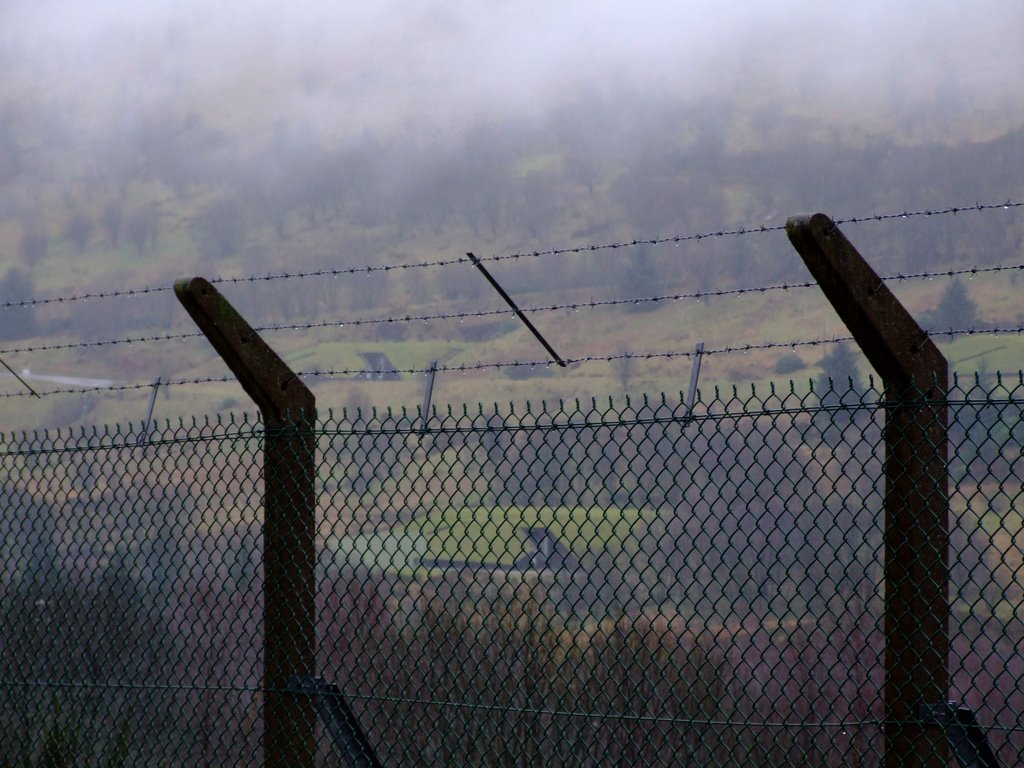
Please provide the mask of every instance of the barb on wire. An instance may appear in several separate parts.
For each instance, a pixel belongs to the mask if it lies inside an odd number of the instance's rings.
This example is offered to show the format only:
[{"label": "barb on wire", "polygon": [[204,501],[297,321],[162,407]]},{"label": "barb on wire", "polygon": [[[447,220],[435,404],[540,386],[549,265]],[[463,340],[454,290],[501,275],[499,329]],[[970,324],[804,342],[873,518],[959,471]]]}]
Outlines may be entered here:
[{"label": "barb on wire", "polygon": [[26,308],[43,305],[87,301],[91,299],[101,299],[119,297],[137,296],[158,293],[171,290],[171,286],[150,286],[136,289],[122,289],[118,290],[67,295],[45,298],[32,298],[21,300],[11,300],[0,303],[0,308]]},{"label": "barb on wire", "polygon": [[[684,358],[688,359],[698,354],[704,356],[738,354],[777,349],[794,349],[802,347],[813,347],[853,341],[853,336],[846,335],[827,338],[796,340],[781,342],[766,342],[751,344],[731,345],[715,348],[705,348],[700,351],[668,351],[632,353],[628,352],[609,355],[597,355],[566,358],[565,362],[568,367],[575,368],[587,363],[603,362],[608,363],[621,359],[644,360]],[[512,368],[546,368],[552,365],[552,360],[520,360],[461,364],[439,365],[431,369],[409,368],[392,369],[394,373],[416,375],[438,372],[463,373],[493,369]],[[1012,334],[1024,334],[1024,324],[1016,327],[955,329],[931,332],[930,336],[954,338],[958,336],[1007,333]],[[352,376],[363,373],[364,369],[329,369],[308,371],[298,375],[312,378]]]},{"label": "barb on wire", "polygon": [[1024,271],[1024,263],[1014,265],[994,265],[986,267],[979,267],[975,266],[959,268],[953,268],[931,271],[924,271],[909,273],[900,273],[884,276],[880,279],[887,281],[901,281],[911,279],[930,279],[940,277],[952,277],[964,275],[968,275],[972,277],[977,275],[988,274],[1010,271]]},{"label": "barb on wire", "polygon": [[0,354],[28,353],[36,352],[123,345],[130,345],[138,343],[158,342],[202,337],[201,332],[184,332],[173,334],[161,334],[150,336],[144,336],[126,337],[77,342],[72,342],[16,347],[0,350]]},{"label": "barb on wire", "polygon": [[[491,310],[395,316],[380,318],[337,319],[304,323],[283,323],[254,326],[254,330],[261,332],[271,332],[307,330],[330,328],[371,326],[386,324],[495,317],[512,314],[516,311],[510,307]],[[760,287],[717,290],[620,299],[590,300],[520,308],[522,313],[533,313],[568,310],[574,311],[585,309],[688,299],[699,299],[804,288],[814,283],[792,283]],[[88,341],[25,346],[0,349],[0,354],[12,354],[153,342],[160,342],[203,337],[200,332],[182,332],[182,333],[127,337]],[[1024,272],[1024,264],[1019,268]]]},{"label": "barb on wire", "polygon": [[[641,246],[701,241],[726,237],[755,235],[784,230],[784,225],[760,226],[713,230],[699,233],[635,239],[599,244],[591,244],[479,257],[481,261],[494,261],[585,253]],[[211,278],[209,283],[251,283],[281,280],[364,274],[446,266],[466,263],[469,259],[461,257],[406,263],[274,272],[258,275]],[[891,220],[941,216],[1001,209],[1006,210],[1024,207],[1024,202],[1008,200],[1001,203],[988,203],[911,211],[893,212],[833,219],[836,224],[878,222]],[[170,291],[172,286],[150,286],[141,288],[66,295],[46,298],[30,298],[0,302],[0,308],[28,307],[118,297],[137,296]]]},{"label": "barb on wire", "polygon": [[[673,293],[653,296],[627,298],[577,301],[520,308],[523,313],[566,311],[685,300],[701,300],[804,289],[818,287],[814,281],[805,281],[736,288]],[[510,308],[488,310],[393,316],[378,318],[337,319],[304,323],[280,323],[255,326],[254,330],[261,332],[300,331],[330,328],[371,326],[388,324],[484,318],[513,314],[514,310]],[[1,355],[155,342],[171,341],[202,337],[201,333],[193,331],[179,333],[127,337],[88,341],[24,346],[0,349]],[[898,273],[880,277],[884,281],[900,281],[922,279],[947,278],[965,275],[974,276],[1005,272],[1024,272],[1024,264],[968,267],[909,273]]]},{"label": "barb on wire", "polygon": [[[100,392],[122,392],[147,389],[152,389],[153,381],[129,384],[118,384],[99,386],[55,389],[40,392],[39,396],[44,397],[53,395],[72,394],[82,394]],[[162,381],[162,385],[165,389],[171,386],[191,385],[211,383],[220,383],[236,381],[233,376],[223,376],[219,377],[198,377],[194,378]],[[0,394],[0,398],[11,398],[27,396],[27,393],[18,392]]]},{"label": "barb on wire", "polygon": [[986,204],[978,203],[968,206],[952,206],[933,210],[927,209],[916,211],[907,211],[882,214],[876,214],[865,216],[834,219],[836,225],[850,223],[857,224],[866,222],[923,217],[954,215],[964,212],[992,210],[1001,208],[1005,210],[1024,207],[1024,201],[1008,200],[1002,203]]},{"label": "barb on wire", "polygon": [[[776,349],[795,349],[801,347],[812,347],[854,341],[852,336],[835,336],[826,338],[734,345],[702,350],[702,356],[737,354]],[[585,356],[563,359],[567,367],[574,368],[586,363],[604,362],[608,363],[622,359],[642,360],[692,358],[696,351],[660,351],[656,352]],[[507,368],[544,368],[555,364],[550,360],[517,360],[461,364],[439,365],[432,369],[436,372],[462,373]],[[1024,334],[1024,324],[1018,326],[937,330],[929,331],[929,336],[940,339],[975,335]],[[110,392],[150,389],[153,385],[151,381],[133,384],[113,385],[43,391],[38,396],[104,391]],[[299,377],[318,378],[352,377],[365,373],[365,368],[315,370],[299,373]],[[230,376],[163,381],[164,387],[236,381]],[[429,374],[432,368],[393,368],[389,372],[413,375]],[[27,396],[26,392],[0,394],[0,399]]]},{"label": "barb on wire", "polygon": [[[567,366],[574,368],[586,363],[601,362],[610,362],[621,359],[649,360],[660,359],[691,358],[695,351],[664,351],[643,353],[620,353],[611,355],[583,356],[564,360]],[[434,372],[464,373],[476,371],[510,368],[544,368],[555,364],[550,359],[541,360],[484,362],[478,363],[437,365]],[[793,341],[784,343],[774,342],[721,347],[717,349],[704,349],[703,355],[742,353],[773,348],[794,348],[804,346],[815,346],[849,340],[849,336],[829,339]],[[44,391],[41,396],[102,391],[117,392],[152,388],[152,382]],[[305,378],[329,378],[352,377],[365,373],[365,368],[328,369],[300,372],[299,376]],[[172,386],[227,382],[236,380],[229,376],[163,381],[165,387]],[[430,374],[431,368],[394,368],[389,372],[413,375]],[[25,392],[1,394],[0,398],[25,396]]]}]

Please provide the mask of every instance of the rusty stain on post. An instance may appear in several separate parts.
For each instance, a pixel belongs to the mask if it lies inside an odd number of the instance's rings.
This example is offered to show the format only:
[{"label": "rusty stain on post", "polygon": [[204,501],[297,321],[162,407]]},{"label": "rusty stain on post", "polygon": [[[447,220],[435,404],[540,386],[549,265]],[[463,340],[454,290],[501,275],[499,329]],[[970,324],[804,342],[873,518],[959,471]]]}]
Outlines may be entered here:
[{"label": "rusty stain on post", "polygon": [[200,276],[177,281],[174,287],[178,299],[260,409],[264,423],[264,633],[264,765],[268,768],[313,768],[315,753],[315,708],[309,696],[287,690],[290,678],[315,676],[315,439],[313,431],[316,417],[315,398],[306,385],[263,340],[215,287]]},{"label": "rusty stain on post", "polygon": [[791,242],[884,383],[886,404],[885,441],[885,585],[885,759],[885,768],[946,768],[949,759],[946,736],[938,725],[919,720],[919,705],[945,703],[949,692],[948,443],[947,411],[948,363],[940,351],[833,222],[821,213],[790,218],[785,226]]}]

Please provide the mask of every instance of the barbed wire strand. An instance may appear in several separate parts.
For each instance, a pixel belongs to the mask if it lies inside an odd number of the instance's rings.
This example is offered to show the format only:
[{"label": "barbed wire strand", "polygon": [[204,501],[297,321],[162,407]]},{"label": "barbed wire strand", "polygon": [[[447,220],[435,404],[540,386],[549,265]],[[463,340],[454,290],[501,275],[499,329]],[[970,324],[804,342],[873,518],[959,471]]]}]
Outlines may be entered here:
[{"label": "barbed wire strand", "polygon": [[[814,280],[761,286],[674,293],[652,296],[599,300],[589,300],[520,308],[525,313],[564,311],[685,300],[697,300],[806,289],[818,286]],[[402,323],[473,319],[509,315],[515,312],[511,309],[501,309],[372,318],[328,320],[303,323],[280,323],[253,327],[258,332],[272,332],[369,326]],[[200,331],[114,338],[90,341],[25,346],[0,349],[0,355],[99,347],[180,340],[204,337]],[[885,282],[922,279],[949,278],[966,275],[972,277],[987,274],[1006,272],[1024,272],[1024,264],[958,268],[887,275],[879,278]]]},{"label": "barbed wire strand", "polygon": [[[391,373],[417,376],[431,373],[466,373],[509,368],[542,368],[559,367],[548,359],[542,360],[485,362],[461,364],[440,364],[433,368],[394,368],[381,371],[369,371],[365,368],[312,370],[297,373],[302,378],[331,378],[355,377],[369,373]],[[834,336],[830,338],[734,345],[715,348],[705,348],[700,354],[708,356],[739,354],[768,350],[795,349],[850,342],[854,340],[852,336]],[[662,359],[692,358],[698,352],[691,351],[666,351],[584,356],[564,359],[569,369],[574,369],[584,364],[604,362],[610,364],[618,360],[648,361]],[[1024,324],[1012,327],[952,329],[930,332],[928,337],[951,340],[963,336],[1008,334],[1015,335],[1024,334]],[[57,389],[39,392],[39,396],[101,392],[118,392],[153,389],[152,381],[139,383]],[[201,377],[161,381],[163,387],[233,382],[237,380],[231,376]],[[32,396],[27,392],[0,393],[0,399]]]},{"label": "barbed wire strand", "polygon": [[[766,226],[762,225],[724,230],[714,230],[701,233],[626,240],[615,242],[520,252],[479,257],[481,261],[496,261],[593,252],[649,245],[690,242],[735,236],[747,236],[783,231],[784,225]],[[429,268],[469,263],[469,259],[463,256],[453,258],[397,264],[373,265],[288,272],[274,272],[257,275],[212,278],[209,282],[216,284],[254,283],[281,280],[327,277]],[[1024,207],[1024,201],[1007,200],[1001,203],[977,203],[973,205],[949,206],[944,208],[894,212],[833,219],[836,225],[876,222],[923,217],[935,217],[1001,209],[1008,210]],[[140,296],[171,291],[173,286],[149,286],[141,288],[91,292],[44,298],[33,298],[0,302],[0,308],[29,307],[120,297]]]}]

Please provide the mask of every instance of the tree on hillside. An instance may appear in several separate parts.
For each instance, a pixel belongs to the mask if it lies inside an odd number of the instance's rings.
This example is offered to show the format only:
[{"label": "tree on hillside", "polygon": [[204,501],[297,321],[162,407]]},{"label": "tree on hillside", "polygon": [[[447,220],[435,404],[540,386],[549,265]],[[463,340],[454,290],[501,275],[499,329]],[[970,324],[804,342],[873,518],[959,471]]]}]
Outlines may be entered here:
[{"label": "tree on hillside", "polygon": [[234,199],[224,198],[213,203],[194,218],[192,222],[192,237],[200,253],[207,257],[223,259],[235,255],[241,247],[244,234],[244,226],[242,209]]},{"label": "tree on hillside", "polygon": [[105,206],[101,216],[100,221],[109,241],[111,246],[117,248],[120,237],[123,217],[123,212],[120,202],[111,199]]},{"label": "tree on hillside", "polygon": [[629,387],[633,379],[636,372],[636,358],[630,354],[628,350],[624,347],[620,347],[615,356],[611,362],[614,374],[621,384],[623,391],[628,393]]},{"label": "tree on hillside", "polygon": [[929,324],[934,330],[969,329],[973,327],[977,319],[977,304],[969,297],[967,289],[963,282],[959,280],[952,280],[944,291],[936,308]]},{"label": "tree on hillside", "polygon": [[10,113],[0,114],[0,183],[11,181],[19,175],[22,169],[22,154],[20,146],[14,131],[14,119]]},{"label": "tree on hillside", "polygon": [[857,356],[850,345],[846,343],[839,343],[821,361],[822,372],[815,383],[815,388],[822,411],[815,419],[826,440],[833,444],[840,438],[845,427],[853,421],[854,410],[862,400],[864,393],[858,371]]},{"label": "tree on hillside", "polygon": [[246,196],[246,201],[255,219],[269,223],[280,240],[287,240],[289,235],[287,227],[289,208],[289,202],[286,195],[278,189],[276,185],[268,182],[256,182],[251,187]]},{"label": "tree on hillside", "polygon": [[518,194],[510,201],[511,213],[515,225],[523,227],[535,240],[547,236],[552,226],[556,223],[558,216],[558,207],[555,192],[555,183],[553,174],[541,173],[533,173],[520,180],[518,187]]},{"label": "tree on hillside", "polygon": [[477,125],[464,133],[461,152],[451,158],[456,176],[455,184],[458,197],[457,208],[463,212],[466,223],[477,238],[488,236],[496,237],[500,232],[507,213],[508,195],[508,170],[513,154],[508,135],[492,126]]},{"label": "tree on hillside", "polygon": [[152,206],[143,206],[133,211],[129,216],[125,226],[126,233],[134,245],[139,255],[143,253],[147,244],[155,244],[158,222],[158,214]]},{"label": "tree on hillside", "polygon": [[47,255],[49,246],[49,236],[45,225],[38,221],[31,221],[24,224],[19,243],[21,253],[31,270],[35,264]]},{"label": "tree on hillside", "polygon": [[[649,246],[637,246],[632,251],[624,264],[620,283],[625,298],[649,298],[660,294],[661,279]],[[627,311],[636,312],[652,311],[658,308],[658,303],[648,301],[633,303],[626,305]]]},{"label": "tree on hillside", "polygon": [[[3,308],[3,315],[0,319],[0,339],[13,339],[31,336],[36,332],[35,311],[34,306],[15,306]],[[7,270],[0,282],[0,302],[12,302],[21,301],[32,297],[34,290],[33,280],[29,272],[15,267]]]},{"label": "tree on hillside", "polygon": [[783,375],[792,374],[805,368],[807,363],[795,353],[786,353],[779,357],[773,367],[774,374]]},{"label": "tree on hillside", "polygon": [[834,396],[836,402],[840,401],[845,403],[858,400],[861,387],[857,363],[857,357],[848,343],[840,343],[835,345],[831,352],[824,356],[821,361],[822,372],[816,383],[815,388],[822,400],[829,399],[829,392]]},{"label": "tree on hillside", "polygon": [[94,222],[87,214],[82,211],[76,211],[70,216],[65,224],[64,231],[65,236],[74,243],[79,253],[83,252],[92,234],[94,227]]}]

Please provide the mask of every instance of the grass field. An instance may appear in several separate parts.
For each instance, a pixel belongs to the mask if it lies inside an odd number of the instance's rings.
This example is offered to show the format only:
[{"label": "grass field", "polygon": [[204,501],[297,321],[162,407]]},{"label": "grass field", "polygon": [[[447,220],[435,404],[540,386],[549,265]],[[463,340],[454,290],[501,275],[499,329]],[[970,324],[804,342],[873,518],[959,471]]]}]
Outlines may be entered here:
[{"label": "grass field", "polygon": [[360,566],[400,575],[426,575],[439,569],[420,566],[423,560],[448,559],[511,565],[524,551],[523,527],[545,526],[578,556],[590,550],[605,549],[617,551],[625,545],[638,524],[655,513],[629,509],[595,509],[543,507],[436,509],[405,524],[354,536],[329,538],[325,543],[326,562],[336,565]]}]

